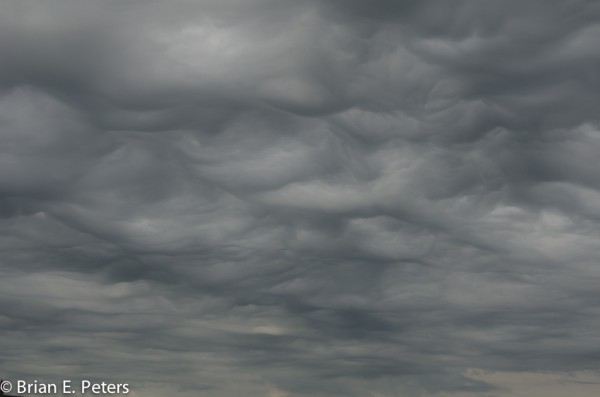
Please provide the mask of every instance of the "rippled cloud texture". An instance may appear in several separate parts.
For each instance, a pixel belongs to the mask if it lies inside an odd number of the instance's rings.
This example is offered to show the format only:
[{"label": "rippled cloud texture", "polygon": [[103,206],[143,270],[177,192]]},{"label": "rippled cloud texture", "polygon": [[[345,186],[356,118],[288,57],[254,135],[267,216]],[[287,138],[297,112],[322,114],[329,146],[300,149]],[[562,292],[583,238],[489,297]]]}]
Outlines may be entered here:
[{"label": "rippled cloud texture", "polygon": [[0,283],[1,369],[3,377],[48,380],[87,378],[130,383],[136,396],[281,397],[370,396],[553,396],[557,389],[585,397],[599,394],[600,352],[600,72],[600,3],[590,0],[372,0],[20,1],[0,3]]}]

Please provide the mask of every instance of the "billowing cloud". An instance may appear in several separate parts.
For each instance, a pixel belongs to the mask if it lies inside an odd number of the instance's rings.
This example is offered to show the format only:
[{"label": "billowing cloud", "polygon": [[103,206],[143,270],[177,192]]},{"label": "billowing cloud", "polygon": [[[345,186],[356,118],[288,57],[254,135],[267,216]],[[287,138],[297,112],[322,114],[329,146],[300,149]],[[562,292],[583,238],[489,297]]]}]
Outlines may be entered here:
[{"label": "billowing cloud", "polygon": [[600,9],[594,1],[398,1],[236,0],[96,2],[27,0],[0,4],[0,322],[2,329],[0,364],[5,378],[53,381],[84,378],[131,383],[133,395],[281,396],[507,396],[550,392],[539,384],[547,381],[569,394],[597,393],[600,347],[600,192],[599,67]]}]

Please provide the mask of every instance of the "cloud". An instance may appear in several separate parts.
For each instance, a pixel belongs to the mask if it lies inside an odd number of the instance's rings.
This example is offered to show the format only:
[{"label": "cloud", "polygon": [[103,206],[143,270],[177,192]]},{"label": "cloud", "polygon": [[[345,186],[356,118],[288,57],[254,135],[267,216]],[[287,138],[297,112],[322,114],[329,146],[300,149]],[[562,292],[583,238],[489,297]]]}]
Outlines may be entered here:
[{"label": "cloud", "polygon": [[[598,339],[599,181],[594,163],[600,151],[597,38],[598,7],[591,1],[357,1],[200,1],[99,3],[62,1],[49,5],[32,1],[2,4],[0,15],[0,224],[0,323],[6,331],[1,341],[3,377],[47,380],[91,378],[131,384],[135,395],[282,396],[515,395],[545,376],[560,380],[571,374],[587,379],[599,364]],[[572,383],[568,390],[594,391],[595,383]]]}]

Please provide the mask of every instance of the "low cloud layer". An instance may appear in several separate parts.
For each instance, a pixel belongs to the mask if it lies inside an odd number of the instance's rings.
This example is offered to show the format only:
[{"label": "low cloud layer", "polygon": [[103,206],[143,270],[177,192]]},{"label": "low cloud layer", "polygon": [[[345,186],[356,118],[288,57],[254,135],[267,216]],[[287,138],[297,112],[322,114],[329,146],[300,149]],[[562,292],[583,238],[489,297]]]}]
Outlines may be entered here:
[{"label": "low cloud layer", "polygon": [[[131,383],[134,395],[311,397],[332,396],[513,396],[531,382],[569,383],[569,393],[596,393],[600,360],[600,178],[597,163],[600,153],[600,52],[600,6],[592,0],[547,1],[237,0],[96,2],[27,0],[0,4],[0,324],[2,328],[0,367],[3,377],[47,380],[90,378]],[[549,391],[530,387],[528,396]]]}]

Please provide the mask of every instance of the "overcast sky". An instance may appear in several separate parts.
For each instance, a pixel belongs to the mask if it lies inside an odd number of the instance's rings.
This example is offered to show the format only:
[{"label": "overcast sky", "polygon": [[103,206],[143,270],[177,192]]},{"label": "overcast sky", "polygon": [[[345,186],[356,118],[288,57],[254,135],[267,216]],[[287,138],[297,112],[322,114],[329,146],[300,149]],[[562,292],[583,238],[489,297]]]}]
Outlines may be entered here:
[{"label": "overcast sky", "polygon": [[129,383],[136,397],[429,397],[591,397],[600,394],[600,2],[590,0],[246,0],[0,1],[0,377],[54,382],[80,378]]}]

